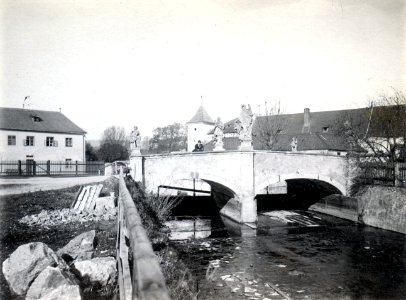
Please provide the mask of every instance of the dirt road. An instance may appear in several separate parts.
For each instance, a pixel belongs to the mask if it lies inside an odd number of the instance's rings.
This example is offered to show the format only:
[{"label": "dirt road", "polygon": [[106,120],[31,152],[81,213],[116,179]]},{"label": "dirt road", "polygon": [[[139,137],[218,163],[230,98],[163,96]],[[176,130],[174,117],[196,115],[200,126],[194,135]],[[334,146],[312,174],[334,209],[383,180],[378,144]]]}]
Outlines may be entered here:
[{"label": "dirt road", "polygon": [[51,190],[64,188],[72,186],[85,184],[97,182],[100,182],[108,178],[108,176],[92,176],[88,177],[38,177],[16,178],[0,178],[0,196],[16,194],[31,192],[42,190]]}]

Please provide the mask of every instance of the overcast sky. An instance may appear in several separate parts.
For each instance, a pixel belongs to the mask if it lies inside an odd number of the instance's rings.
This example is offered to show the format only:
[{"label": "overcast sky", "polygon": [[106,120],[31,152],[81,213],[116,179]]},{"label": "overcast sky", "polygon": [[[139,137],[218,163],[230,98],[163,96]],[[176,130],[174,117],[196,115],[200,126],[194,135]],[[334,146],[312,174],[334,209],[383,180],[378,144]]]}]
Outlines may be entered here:
[{"label": "overcast sky", "polygon": [[256,114],[260,109],[258,105],[279,100],[286,113],[302,112],[305,106],[314,111],[351,108],[364,106],[369,97],[375,97],[382,93],[390,93],[391,87],[404,91],[406,87],[406,0],[264,0],[172,1],[135,0],[129,1],[1,0],[1,39],[1,69],[0,104],[7,107],[21,107],[25,96],[30,95],[32,108],[48,110],[62,109],[63,113],[88,132],[87,139],[98,139],[105,128],[112,125],[124,126],[128,133],[134,125],[138,125],[143,135],[150,135],[153,128],[177,122],[184,123],[190,120],[200,104],[202,96],[204,106],[214,120],[219,115],[224,122],[239,115],[240,104],[249,103]]}]

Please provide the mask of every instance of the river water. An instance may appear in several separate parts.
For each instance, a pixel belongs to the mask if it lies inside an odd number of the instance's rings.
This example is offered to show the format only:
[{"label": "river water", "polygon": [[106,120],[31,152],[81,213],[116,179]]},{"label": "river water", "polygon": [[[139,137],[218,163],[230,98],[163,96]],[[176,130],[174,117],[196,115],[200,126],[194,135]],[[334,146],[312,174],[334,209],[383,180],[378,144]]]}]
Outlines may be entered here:
[{"label": "river water", "polygon": [[199,299],[406,299],[406,239],[404,235],[357,224],[352,222],[313,212],[303,211],[276,211],[269,213],[260,213],[257,228],[251,228],[245,225],[240,226],[219,217],[211,218],[212,232],[209,237],[201,239],[176,240],[171,242],[197,279],[196,290]]}]

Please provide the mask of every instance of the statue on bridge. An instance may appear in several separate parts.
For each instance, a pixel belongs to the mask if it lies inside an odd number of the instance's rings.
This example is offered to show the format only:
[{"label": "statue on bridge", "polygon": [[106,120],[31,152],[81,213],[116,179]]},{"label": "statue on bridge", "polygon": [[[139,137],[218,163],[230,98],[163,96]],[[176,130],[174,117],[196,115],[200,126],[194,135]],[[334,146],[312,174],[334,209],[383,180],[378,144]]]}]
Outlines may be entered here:
[{"label": "statue on bridge", "polygon": [[130,135],[130,143],[131,155],[135,155],[140,154],[141,144],[141,136],[140,131],[139,131],[137,126],[134,126],[134,128]]},{"label": "statue on bridge", "polygon": [[239,118],[235,123],[235,131],[239,134],[239,138],[241,142],[241,144],[239,150],[253,150],[252,143],[252,129],[254,118],[250,105],[248,103],[248,107],[246,107],[244,103],[241,107],[242,109]]},{"label": "statue on bridge", "polygon": [[221,120],[219,116],[215,122],[213,139],[214,145],[214,151],[225,151],[223,142],[224,136],[224,125]]},{"label": "statue on bridge", "polygon": [[297,152],[297,146],[298,142],[296,137],[293,137],[291,142],[290,144],[292,153],[293,152]]}]

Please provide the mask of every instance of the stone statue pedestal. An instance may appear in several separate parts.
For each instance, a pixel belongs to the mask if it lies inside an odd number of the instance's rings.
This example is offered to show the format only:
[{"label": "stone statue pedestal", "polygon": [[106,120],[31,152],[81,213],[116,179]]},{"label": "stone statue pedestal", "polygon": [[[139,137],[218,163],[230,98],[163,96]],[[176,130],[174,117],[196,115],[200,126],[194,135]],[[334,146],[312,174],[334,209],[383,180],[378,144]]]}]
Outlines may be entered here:
[{"label": "stone statue pedestal", "polygon": [[221,145],[216,145],[214,149],[212,150],[215,151],[225,151],[225,150],[222,145],[220,146]]},{"label": "stone statue pedestal", "polygon": [[252,141],[250,140],[246,141],[242,140],[238,150],[241,151],[251,151],[253,150]]},{"label": "stone statue pedestal", "polygon": [[140,148],[133,148],[135,149],[131,149],[130,157],[139,156],[141,156]]},{"label": "stone statue pedestal", "polygon": [[215,151],[225,151],[223,144],[223,142],[217,142],[215,145],[214,149],[212,150]]}]

